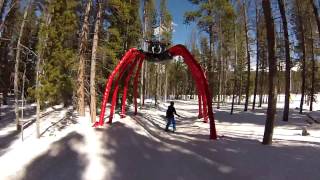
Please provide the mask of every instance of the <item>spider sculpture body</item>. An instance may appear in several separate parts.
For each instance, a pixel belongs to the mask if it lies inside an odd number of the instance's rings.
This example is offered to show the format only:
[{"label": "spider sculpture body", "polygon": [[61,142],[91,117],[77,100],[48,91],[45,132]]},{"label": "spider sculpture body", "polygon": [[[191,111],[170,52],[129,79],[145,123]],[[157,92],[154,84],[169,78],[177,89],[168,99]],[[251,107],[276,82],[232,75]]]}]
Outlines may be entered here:
[{"label": "spider sculpture body", "polygon": [[[173,58],[175,56],[182,56],[189,69],[196,84],[198,95],[199,113],[197,118],[203,118],[206,124],[209,120],[210,128],[210,139],[217,139],[217,135],[214,120],[214,116],[212,106],[212,98],[208,86],[208,82],[201,67],[184,45],[176,45],[168,49],[168,44],[157,41],[146,41],[148,44],[147,51],[140,50],[133,48],[127,51],[119,63],[106,81],[106,86],[101,107],[101,111],[99,121],[94,124],[94,127],[103,126],[104,124],[104,120],[106,105],[110,95],[113,81],[114,81],[114,88],[112,96],[109,119],[108,123],[112,123],[112,121],[116,105],[119,88],[119,81],[124,80],[124,86],[122,99],[121,118],[125,117],[126,111],[126,103],[128,87],[130,79],[134,74],[134,81],[133,94],[134,98],[135,116],[137,113],[137,106],[138,84],[141,68],[144,60],[156,63],[162,63]],[[123,77],[125,73],[127,77]],[[116,76],[116,81],[113,80]]]}]

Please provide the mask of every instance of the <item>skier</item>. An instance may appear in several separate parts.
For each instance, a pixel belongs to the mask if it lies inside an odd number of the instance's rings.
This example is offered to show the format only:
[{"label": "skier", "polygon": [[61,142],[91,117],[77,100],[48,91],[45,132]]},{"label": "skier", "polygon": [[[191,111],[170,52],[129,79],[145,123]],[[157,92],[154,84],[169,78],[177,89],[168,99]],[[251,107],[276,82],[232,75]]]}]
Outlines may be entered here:
[{"label": "skier", "polygon": [[174,106],[174,102],[171,102],[169,107],[168,105],[168,108],[166,112],[166,116],[167,120],[168,121],[166,126],[165,131],[168,131],[168,129],[171,123],[172,123],[173,127],[173,133],[176,129],[176,123],[175,119],[174,114],[178,116],[178,117],[182,117],[181,116],[177,114],[175,109]]}]

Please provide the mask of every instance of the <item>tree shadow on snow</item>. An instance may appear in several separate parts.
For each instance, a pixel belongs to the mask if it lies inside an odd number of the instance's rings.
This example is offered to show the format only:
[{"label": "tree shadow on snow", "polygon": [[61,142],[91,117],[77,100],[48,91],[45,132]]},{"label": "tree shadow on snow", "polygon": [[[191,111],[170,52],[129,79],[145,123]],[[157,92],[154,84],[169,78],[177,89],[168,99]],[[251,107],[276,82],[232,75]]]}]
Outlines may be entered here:
[{"label": "tree shadow on snow", "polygon": [[21,180],[40,180],[44,179],[49,180],[68,180],[72,179],[73,180],[82,179],[82,174],[87,163],[87,159],[77,152],[77,148],[79,148],[79,144],[83,144],[84,140],[83,136],[75,132],[69,134],[60,140],[53,143],[47,152],[42,155],[38,157],[29,164],[25,170],[24,178],[23,176]]},{"label": "tree shadow on snow", "polygon": [[21,132],[15,131],[11,131],[11,132],[5,135],[0,137],[0,157],[7,152],[8,147],[9,148],[13,141],[19,138],[19,133]]},{"label": "tree shadow on snow", "polygon": [[256,180],[279,179],[305,179],[316,180],[318,177],[313,176],[319,171],[317,165],[320,159],[318,155],[319,148],[312,148],[305,146],[264,146],[259,142],[255,140],[246,139],[239,137],[225,137],[219,140],[215,141],[208,140],[208,136],[197,134],[176,133],[172,134],[164,133],[162,129],[158,127],[152,127],[143,120],[136,120],[149,135],[145,136],[138,133],[132,129],[119,122],[114,123],[111,127],[106,130],[97,130],[97,133],[101,133],[103,137],[109,137],[103,143],[106,150],[112,154],[103,155],[107,161],[111,161],[115,164],[114,171],[111,175],[111,180],[138,180],[145,179],[160,180],[165,179],[190,180],[199,179],[203,180],[222,179],[252,179]]},{"label": "tree shadow on snow", "polygon": [[[6,153],[9,149],[12,143],[16,140],[20,138],[21,138],[21,131],[14,130],[12,131],[11,131],[7,134],[3,136],[0,137],[0,157]],[[31,120],[33,121],[29,121],[27,124],[26,123],[24,127],[25,129],[32,125],[34,122],[34,120]]]},{"label": "tree shadow on snow", "polygon": [[[13,124],[14,126],[15,118],[14,100],[15,99],[11,98],[9,99],[8,100],[8,105],[6,106],[1,106],[1,111],[2,113],[0,121],[0,131],[5,128]],[[31,106],[28,104],[26,104],[24,110],[24,118],[27,119],[31,118],[35,113],[36,108],[35,106]],[[20,100],[19,103],[19,107],[20,107],[22,102]],[[21,114],[21,111],[20,112]]]}]

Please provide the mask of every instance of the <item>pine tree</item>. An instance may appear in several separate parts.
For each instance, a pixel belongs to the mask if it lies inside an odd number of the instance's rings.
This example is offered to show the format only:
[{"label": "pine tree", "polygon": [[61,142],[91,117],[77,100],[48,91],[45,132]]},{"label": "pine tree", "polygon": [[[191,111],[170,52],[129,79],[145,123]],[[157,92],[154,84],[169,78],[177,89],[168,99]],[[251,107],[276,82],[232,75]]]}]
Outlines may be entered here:
[{"label": "pine tree", "polygon": [[[166,44],[171,44],[172,34],[173,29],[172,26],[172,17],[170,13],[167,8],[167,1],[165,0],[161,0],[160,3],[160,27],[161,37],[161,41]],[[168,84],[168,75],[167,68],[168,70],[168,66],[167,63],[164,67],[165,71],[164,75],[165,80],[164,91],[164,100],[166,101],[167,96]],[[160,69],[161,68],[164,66],[160,65]],[[160,73],[160,71],[157,72]]]},{"label": "pine tree", "polygon": [[274,126],[275,115],[276,111],[277,93],[275,83],[276,83],[277,71],[277,65],[275,55],[275,44],[274,23],[272,13],[271,5],[269,0],[262,0],[262,4],[265,20],[265,24],[267,32],[268,46],[268,51],[269,57],[268,55],[269,69],[269,94],[268,105],[265,129],[263,140],[262,144],[270,144],[272,143],[272,139]]},{"label": "pine tree", "polygon": [[238,83],[237,80],[238,82],[237,78],[238,74],[238,55],[237,38],[237,31],[236,26],[237,26],[234,20],[234,46],[235,44],[234,53],[234,62],[233,69],[234,73],[233,80],[234,82],[233,83],[232,100],[231,109],[230,114],[232,115],[234,110],[234,106],[236,93],[236,87]]},{"label": "pine tree", "polygon": [[251,63],[250,52],[249,37],[249,33],[247,11],[247,5],[245,0],[243,3],[243,9],[244,27],[245,31],[246,45],[246,49],[247,55],[246,53],[247,59],[247,76],[246,87],[246,91],[245,104],[244,111],[247,111],[248,109],[249,100],[250,84],[250,76],[251,66],[250,68]]},{"label": "pine tree", "polygon": [[[157,13],[155,4],[155,0],[144,0],[144,4],[143,25],[143,39],[146,40],[153,40],[154,38],[154,28],[156,27],[157,23]],[[152,64],[149,64],[149,63],[145,61],[142,68],[141,73],[141,77],[142,77],[140,97],[142,99],[141,104],[141,106],[144,105],[144,100],[146,95],[150,93],[151,89],[146,86],[146,85],[150,85],[154,80],[150,74],[151,70],[156,65]],[[144,41],[144,48],[146,48],[146,44]]]},{"label": "pine tree", "polygon": [[254,86],[254,92],[253,97],[252,110],[256,109],[255,108],[256,101],[256,97],[258,89],[259,70],[260,57],[259,40],[259,34],[260,36],[259,27],[259,20],[260,12],[258,8],[258,4],[256,1],[255,5],[256,11],[255,15],[256,33],[256,65],[255,79]]},{"label": "pine tree", "polygon": [[5,9],[7,2],[7,0],[0,0],[0,24],[2,24],[2,20]]},{"label": "pine tree", "polygon": [[145,39],[150,40],[153,38],[154,32],[154,27],[156,26],[157,22],[157,12],[155,8],[155,0],[144,0],[144,25]]},{"label": "pine tree", "polygon": [[[108,11],[105,16],[105,19],[108,23],[108,28],[106,34],[107,41],[101,45],[102,51],[105,53],[103,59],[103,68],[99,69],[100,73],[97,75],[98,85],[98,96],[101,97],[104,90],[105,82],[105,77],[110,74],[115,66],[126,51],[130,48],[139,47],[142,34],[142,28],[140,19],[139,14],[140,0],[127,0],[123,1],[117,0],[111,0],[107,2],[105,11]],[[132,96],[131,90],[129,89],[128,97]],[[130,100],[130,98],[127,99]]]},{"label": "pine tree", "polygon": [[87,0],[85,7],[84,15],[84,19],[82,25],[82,29],[80,37],[79,56],[78,78],[78,84],[77,94],[78,102],[77,107],[78,105],[78,111],[80,116],[84,116],[85,114],[85,62],[88,43],[89,29],[89,16],[91,9],[92,4],[92,0]]},{"label": "pine tree", "polygon": [[286,66],[285,83],[285,103],[283,115],[283,121],[288,121],[289,112],[289,108],[290,90],[290,79],[291,67],[290,50],[290,46],[288,29],[288,25],[287,21],[285,8],[283,0],[278,0],[278,4],[280,11],[281,15],[282,23],[284,30],[285,49],[286,59]]},{"label": "pine tree", "polygon": [[18,102],[19,98],[19,91],[18,87],[19,83],[19,65],[21,61],[20,59],[21,57],[21,41],[24,31],[25,23],[31,6],[33,1],[31,0],[29,0],[28,4],[25,8],[22,22],[21,24],[19,33],[18,37],[17,48],[16,46],[17,51],[16,51],[14,76],[14,85],[15,103],[15,107],[16,125],[18,130],[20,129],[19,118],[19,106]]},{"label": "pine tree", "polygon": [[305,29],[306,31],[305,25],[303,19],[303,11],[302,2],[299,0],[295,0],[296,16],[296,25],[298,29],[299,48],[300,48],[302,53],[301,62],[301,70],[302,68],[301,75],[301,95],[300,108],[299,113],[302,114],[303,110],[303,106],[305,98],[306,82],[306,42]]},{"label": "pine tree", "polygon": [[91,61],[90,76],[90,107],[91,117],[91,121],[94,122],[96,121],[96,60],[98,47],[99,35],[99,31],[101,27],[101,18],[103,9],[102,4],[102,2],[98,1],[97,4],[97,13],[95,22],[94,33],[92,51]]},{"label": "pine tree", "polygon": [[215,68],[214,55],[214,38],[216,22],[215,21],[213,11],[215,9],[214,2],[216,1],[210,0],[204,0],[198,1],[188,0],[199,7],[198,8],[198,9],[194,11],[187,11],[184,16],[185,18],[185,23],[187,24],[192,22],[196,22],[199,29],[200,30],[206,32],[209,36],[209,58],[206,65],[208,69],[207,72],[207,76],[209,84],[210,92],[214,92],[213,79],[215,79],[214,75],[213,74]]},{"label": "pine tree", "polygon": [[[0,9],[2,10],[2,9],[4,5],[4,0],[0,0]],[[2,11],[1,11],[1,12],[2,12]]]},{"label": "pine tree", "polygon": [[[0,0],[0,31],[1,33],[4,27],[5,18],[3,17],[5,12],[6,6],[7,8],[8,2],[10,0]],[[14,1],[11,1],[11,5],[15,6]],[[2,34],[2,32],[0,35],[1,38]],[[11,12],[6,13],[8,14]],[[11,7],[10,9],[12,9]]]},{"label": "pine tree", "polygon": [[[313,52],[314,51],[313,46],[312,44],[312,79],[311,96],[310,109],[308,110],[312,111],[313,109],[313,103],[315,100],[314,94],[315,92],[315,75],[316,67],[315,60]],[[320,32],[320,20],[318,10],[314,2],[314,0],[310,0],[310,3],[312,7],[314,16],[317,24],[318,32],[319,32]],[[320,37],[320,33],[319,33],[319,37]],[[313,36],[312,39],[313,41]]]},{"label": "pine tree", "polygon": [[[226,42],[231,40],[232,35],[226,32],[230,32],[230,28],[232,25],[232,19],[234,16],[234,11],[230,1],[220,1],[209,0],[193,1],[191,0],[189,1],[198,6],[198,9],[194,11],[187,11],[184,16],[185,18],[185,23],[196,22],[198,27],[200,31],[206,32],[209,36],[209,53],[210,57],[207,62],[207,78],[209,82],[209,88],[213,95],[218,95],[218,109],[220,106],[220,100],[222,96],[222,90],[224,89],[226,82],[222,84],[222,82],[226,75],[223,70],[226,66],[227,62],[225,56],[225,46]],[[217,88],[214,86],[214,75],[218,77],[219,81]],[[215,58],[215,51],[216,53],[219,58]],[[216,75],[215,73],[216,70],[219,73]],[[215,48],[218,47],[219,49]]]},{"label": "pine tree", "polygon": [[76,58],[75,58],[77,43],[76,38],[77,26],[78,28],[77,21],[76,8],[79,3],[75,0],[58,0],[50,2],[48,9],[51,19],[50,25],[42,30],[42,33],[47,34],[47,44],[45,48],[43,62],[44,60],[43,75],[40,80],[42,85],[39,90],[42,103],[47,102],[50,104],[64,103],[65,107],[66,106],[72,103],[70,97],[73,97],[74,89],[74,84],[76,69]]},{"label": "pine tree", "polygon": [[[14,55],[14,51],[17,37],[17,33],[15,32],[18,32],[21,25],[18,20],[20,20],[22,15],[19,12],[19,10],[20,4],[15,1],[11,1],[7,6],[12,8],[11,9],[0,26],[2,26],[2,28],[0,27],[1,36],[0,37],[6,39],[6,41],[0,41],[0,60],[1,64],[0,69],[0,74],[2,78],[0,80],[0,89],[3,94],[4,98],[3,99],[3,104],[7,105],[7,97],[9,90],[13,88],[13,86],[10,80],[11,72],[15,71],[14,70]],[[5,7],[4,5],[3,8]]]},{"label": "pine tree", "polygon": [[170,13],[167,8],[167,1],[165,0],[161,0],[160,3],[160,17],[161,21],[160,28],[164,28],[163,29],[161,32],[161,41],[167,44],[171,43],[172,37],[172,33],[173,29],[172,28],[172,17]]}]

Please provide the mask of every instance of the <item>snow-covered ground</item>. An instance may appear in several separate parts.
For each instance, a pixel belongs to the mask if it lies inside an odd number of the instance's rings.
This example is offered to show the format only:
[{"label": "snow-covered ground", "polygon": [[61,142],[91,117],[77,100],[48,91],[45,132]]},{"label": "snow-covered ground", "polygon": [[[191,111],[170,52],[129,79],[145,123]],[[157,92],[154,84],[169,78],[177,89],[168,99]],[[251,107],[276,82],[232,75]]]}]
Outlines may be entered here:
[{"label": "snow-covered ground", "polygon": [[[215,115],[218,134],[220,138],[216,141],[208,140],[209,126],[197,118],[197,101],[175,101],[177,112],[184,117],[177,119],[177,133],[168,133],[163,131],[165,124],[165,112],[168,104],[160,103],[158,109],[148,107],[140,110],[138,116],[133,116],[130,110],[126,119],[120,119],[116,114],[114,123],[106,128],[94,129],[91,125],[89,117],[79,118],[69,109],[60,108],[50,111],[47,116],[42,118],[44,122],[43,130],[47,129],[40,140],[34,138],[34,125],[29,126],[26,131],[31,131],[22,143],[20,135],[13,131],[14,123],[5,121],[5,125],[0,124],[0,179],[30,179],[34,180],[47,179],[58,180],[62,179],[125,180],[129,179],[146,180],[170,179],[175,180],[207,180],[218,179],[229,180],[233,179],[272,180],[318,180],[320,167],[320,125],[316,123],[308,124],[306,115],[301,115],[294,109],[297,104],[292,103],[289,123],[281,122],[282,110],[278,109],[273,145],[269,146],[261,145],[264,129],[266,105],[253,111],[243,112],[243,106],[236,106],[235,115],[230,115],[230,105],[225,103],[220,110],[215,110]],[[310,135],[305,137],[301,135],[303,128],[307,128]],[[282,108],[281,101],[278,108]],[[319,108],[318,103],[315,108]],[[318,117],[316,112],[314,117]]]}]

